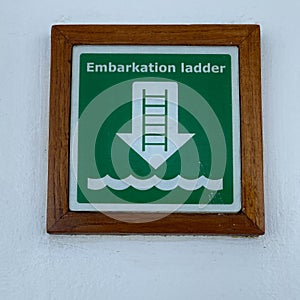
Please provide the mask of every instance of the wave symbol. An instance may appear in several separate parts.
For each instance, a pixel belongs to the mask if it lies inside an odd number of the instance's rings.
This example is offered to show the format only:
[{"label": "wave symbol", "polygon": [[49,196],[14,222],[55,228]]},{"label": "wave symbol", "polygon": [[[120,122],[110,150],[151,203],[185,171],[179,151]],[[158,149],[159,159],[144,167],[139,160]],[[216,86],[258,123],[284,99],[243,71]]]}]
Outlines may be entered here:
[{"label": "wave symbol", "polygon": [[138,190],[147,190],[155,187],[163,191],[169,191],[175,189],[176,187],[180,187],[185,190],[192,191],[204,187],[209,190],[216,191],[223,189],[223,178],[215,180],[209,179],[204,176],[194,179],[185,179],[179,175],[171,179],[161,179],[155,175],[147,179],[138,179],[131,175],[123,179],[116,179],[107,175],[102,178],[88,178],[88,184],[87,182],[88,189],[93,190],[100,190],[107,186],[115,190],[124,190],[131,186],[132,187]]}]

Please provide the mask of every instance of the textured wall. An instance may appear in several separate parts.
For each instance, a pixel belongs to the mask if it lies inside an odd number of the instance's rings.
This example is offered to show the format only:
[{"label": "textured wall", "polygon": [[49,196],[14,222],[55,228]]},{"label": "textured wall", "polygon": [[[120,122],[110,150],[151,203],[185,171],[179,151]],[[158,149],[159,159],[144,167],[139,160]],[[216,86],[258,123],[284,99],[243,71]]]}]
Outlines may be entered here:
[{"label": "textured wall", "polygon": [[[1,1],[0,34],[0,219],[0,299],[229,299],[299,299],[300,285],[299,231],[300,191],[299,141],[300,79],[299,1],[241,1],[237,0],[219,1],[188,0],[116,1],[57,1],[12,0]],[[47,185],[47,160],[50,26],[55,23],[260,23],[262,27],[262,67],[265,170],[266,235],[258,238],[204,237],[166,237],[136,236],[126,237],[94,236],[50,236],[45,233],[45,209]]]}]

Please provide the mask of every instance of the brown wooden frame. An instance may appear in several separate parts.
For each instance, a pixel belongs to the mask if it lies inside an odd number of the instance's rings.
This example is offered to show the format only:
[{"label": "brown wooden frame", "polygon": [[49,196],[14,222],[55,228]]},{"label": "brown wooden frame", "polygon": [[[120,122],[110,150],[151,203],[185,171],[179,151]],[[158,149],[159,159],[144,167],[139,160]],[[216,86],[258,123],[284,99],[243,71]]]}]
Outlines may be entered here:
[{"label": "brown wooden frame", "polygon": [[[219,234],[242,235],[264,235],[263,171],[262,142],[260,53],[260,29],[258,25],[56,25],[52,27],[51,40],[51,72],[50,105],[49,158],[48,181],[47,233],[61,234]],[[241,132],[241,156],[242,210],[238,213],[218,214],[210,213],[206,214],[192,213],[173,213],[159,220],[147,223],[125,223],[109,217],[99,212],[74,212],[69,210],[69,154],[70,132],[71,78],[71,71],[72,49],[73,45],[162,45],[239,46],[240,108]],[[137,220],[145,217],[145,213],[114,213],[125,215],[131,220]]]}]

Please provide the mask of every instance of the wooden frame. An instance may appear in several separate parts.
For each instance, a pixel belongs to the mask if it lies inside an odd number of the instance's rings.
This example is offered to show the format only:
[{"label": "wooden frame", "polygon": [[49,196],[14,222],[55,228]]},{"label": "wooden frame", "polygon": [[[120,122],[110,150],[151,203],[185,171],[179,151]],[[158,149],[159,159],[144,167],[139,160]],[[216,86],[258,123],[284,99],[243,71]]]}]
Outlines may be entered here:
[{"label": "wooden frame", "polygon": [[[260,48],[260,29],[258,25],[56,25],[52,27],[51,42],[51,73],[50,106],[49,154],[48,187],[47,232],[59,234],[209,234],[250,235],[260,235],[264,233],[263,173],[261,105]],[[69,188],[69,153],[70,131],[71,71],[72,49],[73,45],[180,45],[223,46],[233,45],[238,46],[239,51],[241,146],[242,209],[239,213],[221,214],[173,213],[161,219],[148,223],[128,223],[119,221],[99,212],[74,212],[69,210],[68,198]],[[124,213],[130,221],[138,220],[145,217],[145,213]]]}]

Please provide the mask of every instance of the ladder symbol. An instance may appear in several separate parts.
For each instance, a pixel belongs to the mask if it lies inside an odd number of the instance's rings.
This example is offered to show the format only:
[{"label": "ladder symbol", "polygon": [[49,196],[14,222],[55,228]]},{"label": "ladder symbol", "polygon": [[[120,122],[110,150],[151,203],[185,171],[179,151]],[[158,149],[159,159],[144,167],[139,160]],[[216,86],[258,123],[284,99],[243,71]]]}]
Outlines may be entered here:
[{"label": "ladder symbol", "polygon": [[166,89],[164,90],[164,94],[159,95],[155,94],[146,94],[146,89],[142,89],[142,94],[142,151],[146,151],[146,146],[150,145],[153,146],[163,146],[164,151],[168,151],[168,137],[167,139],[168,131],[168,90]]},{"label": "ladder symbol", "polygon": [[132,86],[132,133],[117,133],[118,136],[130,147],[155,169],[161,165],[193,137],[194,133],[182,133],[178,132],[178,84],[175,82],[159,81],[135,81]]}]

